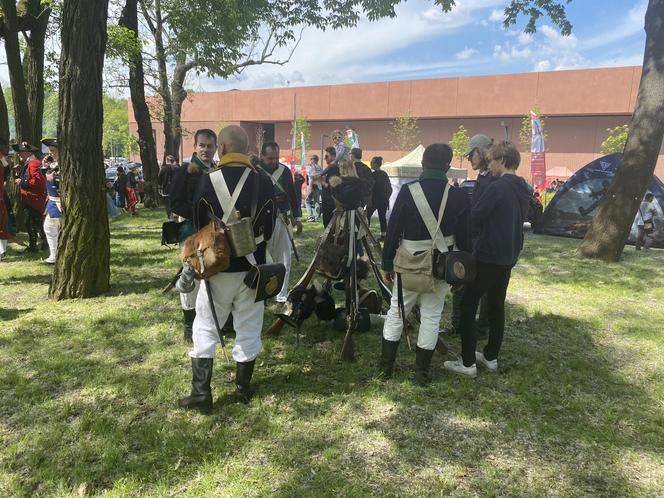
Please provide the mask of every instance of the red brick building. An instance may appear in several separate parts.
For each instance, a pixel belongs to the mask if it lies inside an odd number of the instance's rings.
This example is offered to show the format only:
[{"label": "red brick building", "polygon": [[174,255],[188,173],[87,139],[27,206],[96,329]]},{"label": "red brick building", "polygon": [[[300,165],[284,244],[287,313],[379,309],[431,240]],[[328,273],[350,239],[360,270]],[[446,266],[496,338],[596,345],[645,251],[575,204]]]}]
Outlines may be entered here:
[{"label": "red brick building", "polygon": [[[366,158],[380,154],[388,161],[396,159],[403,154],[391,147],[386,138],[395,118],[409,114],[418,118],[421,143],[448,142],[460,125],[464,125],[470,135],[484,133],[499,139],[505,138],[505,125],[510,139],[517,142],[522,118],[536,104],[546,117],[547,144],[547,168],[564,167],[573,172],[600,155],[600,145],[607,136],[606,129],[629,123],[637,95],[641,71],[640,67],[613,68],[419,80],[241,91],[237,90],[194,94],[183,106],[182,126],[190,136],[185,137],[181,153],[183,157],[190,156],[193,147],[191,134],[197,129],[205,127],[217,130],[224,124],[237,123],[246,129],[255,147],[256,130],[261,124],[267,132],[266,139],[275,139],[286,153],[291,143],[290,131],[296,99],[298,115],[306,118],[311,124],[311,149],[308,153],[320,152],[321,139],[326,147],[331,144],[329,136],[334,129],[355,128]],[[524,153],[520,175],[530,177],[530,154]],[[159,123],[154,124],[158,150],[163,149],[163,133]],[[664,151],[658,162],[656,174],[664,179]],[[130,131],[137,132],[130,104]]]}]

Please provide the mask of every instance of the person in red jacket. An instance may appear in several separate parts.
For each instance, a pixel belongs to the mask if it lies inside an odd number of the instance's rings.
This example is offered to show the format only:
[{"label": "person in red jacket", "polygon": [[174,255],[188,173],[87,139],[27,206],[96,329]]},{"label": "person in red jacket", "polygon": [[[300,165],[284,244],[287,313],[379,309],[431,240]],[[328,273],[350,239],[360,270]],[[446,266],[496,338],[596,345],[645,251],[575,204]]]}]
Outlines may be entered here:
[{"label": "person in red jacket", "polygon": [[42,162],[34,156],[38,149],[24,140],[19,144],[15,144],[11,147],[17,152],[24,165],[20,178],[16,178],[16,184],[20,185],[20,193],[23,206],[26,212],[26,224],[29,237],[29,243],[28,252],[38,252],[37,242],[38,234],[41,238],[41,249],[47,249],[48,247],[43,227],[43,216],[47,198],[46,179],[41,170]]}]

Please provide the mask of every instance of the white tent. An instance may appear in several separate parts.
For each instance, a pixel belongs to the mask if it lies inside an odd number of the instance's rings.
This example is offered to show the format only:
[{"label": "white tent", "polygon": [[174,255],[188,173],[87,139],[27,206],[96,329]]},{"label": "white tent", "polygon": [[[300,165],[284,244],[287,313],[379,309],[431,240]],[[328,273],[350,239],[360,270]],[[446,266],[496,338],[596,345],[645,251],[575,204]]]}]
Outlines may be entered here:
[{"label": "white tent", "polygon": [[[418,178],[421,172],[421,166],[422,158],[425,148],[421,143],[414,150],[397,160],[387,164],[382,168],[390,177],[407,178]],[[467,179],[467,170],[462,168],[450,168],[446,176],[451,179]]]}]

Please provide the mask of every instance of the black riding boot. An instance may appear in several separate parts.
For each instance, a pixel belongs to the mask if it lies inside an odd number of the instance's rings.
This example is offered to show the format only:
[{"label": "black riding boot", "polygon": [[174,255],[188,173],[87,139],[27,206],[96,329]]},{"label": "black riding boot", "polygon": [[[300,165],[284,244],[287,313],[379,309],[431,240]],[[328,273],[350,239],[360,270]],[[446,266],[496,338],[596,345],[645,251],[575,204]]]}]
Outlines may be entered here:
[{"label": "black riding boot", "polygon": [[196,316],[196,312],[194,308],[193,310],[183,310],[184,322],[183,320],[184,325],[183,329],[184,333],[184,341],[188,343],[192,343],[193,327],[193,323]]},{"label": "black riding boot", "polygon": [[384,338],[382,340],[382,348],[380,361],[379,365],[380,373],[384,379],[388,379],[392,377],[397,352],[400,341],[390,341]]},{"label": "black riding boot", "polygon": [[179,400],[179,407],[187,409],[196,409],[205,414],[210,414],[213,404],[210,384],[212,374],[213,358],[191,358],[192,362],[192,388],[190,396],[183,398]]},{"label": "black riding boot", "polygon": [[423,387],[428,385],[431,380],[430,367],[434,350],[426,350],[416,346],[415,376],[413,380],[418,385]]},{"label": "black riding boot", "polygon": [[236,365],[236,394],[235,392],[236,401],[245,404],[249,403],[251,396],[250,383],[254,368],[255,360],[245,362],[237,362]]}]

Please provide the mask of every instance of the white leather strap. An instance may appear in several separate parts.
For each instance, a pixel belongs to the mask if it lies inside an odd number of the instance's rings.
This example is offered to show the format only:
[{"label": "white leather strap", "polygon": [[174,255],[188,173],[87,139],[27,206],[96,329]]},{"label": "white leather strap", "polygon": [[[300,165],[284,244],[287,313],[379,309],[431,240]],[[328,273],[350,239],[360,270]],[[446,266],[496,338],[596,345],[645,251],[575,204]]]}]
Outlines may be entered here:
[{"label": "white leather strap", "polygon": [[280,178],[285,170],[285,165],[284,167],[281,163],[276,169],[271,175],[272,178],[274,183],[276,184],[278,183]]},{"label": "white leather strap", "polygon": [[237,217],[235,213],[235,206],[245,184],[249,174],[249,168],[245,168],[236,186],[232,195],[231,195],[221,169],[210,173],[210,179],[222,209],[224,214],[222,220],[224,224],[228,224],[231,216],[235,219]]},{"label": "white leather strap", "polygon": [[437,220],[427,201],[419,181],[408,185],[417,209],[431,237],[431,248],[436,247],[442,252],[447,252],[447,245],[441,246],[442,244],[437,243],[438,239],[445,244],[445,238],[440,228],[448,199],[449,189],[449,185],[445,184],[443,195],[438,213],[438,218]]}]

